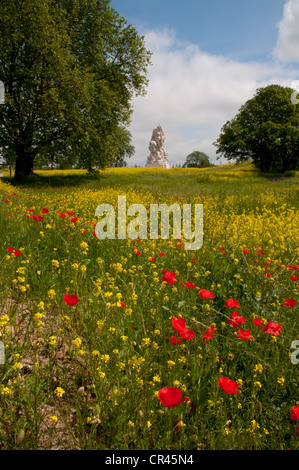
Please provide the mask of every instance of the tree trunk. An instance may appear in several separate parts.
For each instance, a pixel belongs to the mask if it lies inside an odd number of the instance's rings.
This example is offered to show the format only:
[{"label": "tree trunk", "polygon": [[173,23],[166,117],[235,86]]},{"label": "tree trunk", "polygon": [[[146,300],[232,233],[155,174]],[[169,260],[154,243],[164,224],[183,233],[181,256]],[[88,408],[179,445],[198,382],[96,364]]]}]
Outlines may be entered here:
[{"label": "tree trunk", "polygon": [[15,170],[15,174],[14,178],[16,182],[24,182],[28,176],[33,174],[33,169],[34,157],[36,156],[31,153],[33,152],[27,151],[23,147],[19,147],[17,150],[17,156]]},{"label": "tree trunk", "polygon": [[271,153],[267,147],[266,146],[263,150],[262,152],[261,150],[262,155],[260,159],[260,168],[261,172],[266,173],[270,172],[271,166],[272,157]]}]

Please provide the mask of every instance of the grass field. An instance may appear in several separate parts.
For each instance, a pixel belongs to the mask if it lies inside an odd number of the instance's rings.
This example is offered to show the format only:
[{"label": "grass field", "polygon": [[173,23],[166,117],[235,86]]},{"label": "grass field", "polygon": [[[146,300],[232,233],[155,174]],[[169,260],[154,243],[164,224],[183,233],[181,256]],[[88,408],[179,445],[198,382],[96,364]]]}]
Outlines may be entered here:
[{"label": "grass field", "polygon": [[[0,366],[0,449],[219,450],[299,449],[299,341],[296,352],[291,346],[299,337],[298,294],[299,269],[298,194],[299,172],[289,177],[282,175],[261,175],[248,164],[198,169],[174,169],[125,168],[104,170],[96,179],[79,170],[38,172],[23,186],[15,186],[6,171],[0,182],[0,228],[1,250],[0,297],[0,340],[6,358]],[[100,240],[95,236],[96,207],[105,202],[116,208],[120,194],[126,196],[128,205],[141,202],[148,210],[152,203],[203,204],[203,246],[194,252],[185,249],[186,239],[128,239]]]}]

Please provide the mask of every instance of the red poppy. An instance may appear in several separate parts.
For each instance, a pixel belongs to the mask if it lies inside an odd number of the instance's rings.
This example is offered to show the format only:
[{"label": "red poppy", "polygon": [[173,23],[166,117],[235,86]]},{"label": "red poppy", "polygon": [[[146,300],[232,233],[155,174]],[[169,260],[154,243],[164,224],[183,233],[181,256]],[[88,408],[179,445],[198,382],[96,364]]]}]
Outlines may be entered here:
[{"label": "red poppy", "polygon": [[245,323],[246,320],[245,317],[241,316],[239,316],[237,311],[232,311],[231,314],[231,321],[230,319],[228,323],[232,326],[237,327],[241,326],[240,325],[240,324]]},{"label": "red poppy", "polygon": [[160,252],[159,255],[160,257],[164,256],[164,253]]},{"label": "red poppy", "polygon": [[215,298],[212,292],[206,289],[201,289],[198,293],[198,295],[200,295],[202,299]]},{"label": "red poppy", "polygon": [[186,325],[186,320],[185,320],[182,318],[178,318],[174,317],[172,320],[172,324],[173,328],[177,330],[178,331],[185,329]]},{"label": "red poppy", "polygon": [[67,294],[63,296],[64,301],[68,304],[67,305],[73,306],[78,303],[80,299],[75,295],[74,295]]},{"label": "red poppy", "polygon": [[70,211],[66,211],[66,214],[70,216],[71,216],[74,214]]},{"label": "red poppy", "polygon": [[136,255],[140,255],[142,253],[138,250],[135,251]]},{"label": "red poppy", "polygon": [[238,338],[244,341],[245,340],[253,341],[253,337],[254,336],[250,335],[250,330],[239,329],[237,332],[238,334],[235,336]]},{"label": "red poppy", "polygon": [[205,342],[210,339],[214,336],[214,332],[218,329],[211,326],[200,336],[204,339],[204,343]]},{"label": "red poppy", "polygon": [[243,253],[245,254],[249,254],[250,252],[245,249],[243,249]]},{"label": "red poppy", "polygon": [[78,218],[79,217],[73,217],[72,219],[71,217],[71,222],[73,222],[73,223],[77,222]]},{"label": "red poppy", "polygon": [[239,305],[237,300],[233,299],[227,299],[225,305],[226,308],[230,307],[233,308],[239,308]]},{"label": "red poppy", "polygon": [[14,250],[14,248],[12,247],[7,247],[7,252],[13,252]]},{"label": "red poppy", "polygon": [[35,209],[27,209],[27,212],[31,212],[30,213],[35,211]]},{"label": "red poppy", "polygon": [[238,386],[239,386],[237,382],[233,381],[226,377],[220,377],[218,381],[218,385],[223,389],[223,393],[234,394],[240,393],[240,390],[237,390]]},{"label": "red poppy", "polygon": [[278,336],[280,331],[282,327],[280,324],[269,321],[265,328],[263,328],[262,332],[268,333],[273,335]]},{"label": "red poppy", "polygon": [[261,327],[263,326],[263,322],[262,318],[253,318],[253,321],[254,325]]},{"label": "red poppy", "polygon": [[291,276],[291,280],[294,281],[295,281],[299,280],[299,278],[295,276]]},{"label": "red poppy", "polygon": [[161,389],[160,389],[158,393],[158,397],[161,403],[166,407],[175,407],[179,405],[182,401],[190,401],[190,399],[188,398],[182,398],[183,394],[182,390],[179,389],[175,387],[165,387]]},{"label": "red poppy", "polygon": [[174,317],[172,320],[172,325],[174,329],[176,329],[181,337],[181,338],[186,339],[189,341],[194,337],[195,337],[195,335],[194,331],[190,330],[191,329],[186,328],[186,320],[179,318]]},{"label": "red poppy", "polygon": [[116,305],[119,307],[122,308],[126,307],[125,306],[124,302],[120,302]]},{"label": "red poppy", "polygon": [[225,247],[221,246],[220,249],[222,251],[226,250],[225,249]]},{"label": "red poppy", "polygon": [[93,236],[97,238],[97,235],[95,231],[93,231]]},{"label": "red poppy", "polygon": [[42,218],[44,217],[40,216],[33,215],[32,218],[34,220],[41,221],[44,219]]},{"label": "red poppy", "polygon": [[11,201],[7,199],[4,200],[5,203],[9,203]]},{"label": "red poppy", "polygon": [[167,272],[164,268],[163,270],[164,278],[163,276],[162,281],[166,281],[168,284],[172,284],[178,281],[175,279],[176,273],[174,272]]},{"label": "red poppy", "polygon": [[19,250],[15,250],[13,254],[14,256],[18,256],[23,254],[19,251]]},{"label": "red poppy", "polygon": [[288,307],[294,307],[296,305],[296,301],[293,299],[285,299],[284,303],[281,305]]},{"label": "red poppy", "polygon": [[60,213],[60,217],[63,218],[67,217],[66,216],[66,214],[62,213]]},{"label": "red poppy", "polygon": [[181,337],[181,338],[185,339],[189,341],[194,337],[195,337],[195,332],[187,328],[182,329],[178,330],[178,332]]},{"label": "red poppy", "polygon": [[175,336],[171,336],[169,340],[171,344],[176,345],[180,344],[182,343],[181,339],[180,339]]},{"label": "red poppy", "polygon": [[290,416],[292,420],[299,420],[299,406],[293,406],[291,410],[291,412]]},{"label": "red poppy", "polygon": [[45,214],[49,213],[49,210],[47,208],[43,208],[41,212]]},{"label": "red poppy", "polygon": [[295,265],[286,265],[287,268],[291,270],[298,270],[299,269],[299,265],[293,266]]},{"label": "red poppy", "polygon": [[191,262],[195,264],[197,264],[197,259],[193,257],[191,257]]},{"label": "red poppy", "polygon": [[193,288],[197,287],[196,286],[195,283],[188,281],[190,282],[182,282],[182,286],[184,286],[188,288],[188,289]]},{"label": "red poppy", "polygon": [[155,261],[155,257],[154,259],[153,257],[149,259],[150,262],[154,262]]}]

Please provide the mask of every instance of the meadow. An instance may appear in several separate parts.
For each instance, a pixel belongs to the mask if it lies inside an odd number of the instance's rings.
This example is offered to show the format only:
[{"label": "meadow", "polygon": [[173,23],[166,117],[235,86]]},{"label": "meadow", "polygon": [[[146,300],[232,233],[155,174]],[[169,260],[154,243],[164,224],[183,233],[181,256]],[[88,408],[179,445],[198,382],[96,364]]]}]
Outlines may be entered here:
[{"label": "meadow", "polygon": [[[299,337],[298,294],[299,268],[298,195],[299,172],[289,175],[261,175],[247,164],[197,169],[110,168],[94,178],[79,170],[37,171],[24,186],[15,186],[6,169],[0,183],[0,237],[1,241],[0,304],[0,339],[5,355],[4,363],[0,365],[0,449],[169,450],[299,450],[299,341],[296,349],[292,345]],[[203,246],[197,251],[185,250],[185,239],[129,239],[99,240],[95,233],[97,205],[107,203],[117,208],[118,195],[126,195],[128,205],[140,203],[147,207],[154,203],[203,204]]]}]

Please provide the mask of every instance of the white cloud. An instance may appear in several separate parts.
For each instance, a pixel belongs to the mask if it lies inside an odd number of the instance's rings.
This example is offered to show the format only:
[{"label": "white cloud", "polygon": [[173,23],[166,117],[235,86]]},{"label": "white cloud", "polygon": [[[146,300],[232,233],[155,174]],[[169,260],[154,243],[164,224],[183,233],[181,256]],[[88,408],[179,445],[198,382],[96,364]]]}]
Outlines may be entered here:
[{"label": "white cloud", "polygon": [[288,87],[296,77],[295,72],[290,69],[286,72],[280,64],[243,63],[220,56],[208,54],[195,45],[178,41],[174,31],[166,29],[162,31],[151,31],[144,34],[147,48],[153,52],[152,61],[153,65],[149,69],[149,84],[146,97],[138,97],[133,100],[134,112],[131,125],[132,143],[135,148],[135,156],[128,160],[128,164],[144,166],[149,154],[148,146],[152,131],[160,123],[166,135],[165,147],[168,152],[170,166],[177,164],[183,164],[187,155],[195,150],[203,151],[209,155],[212,162],[216,163],[216,149],[212,144],[219,136],[222,126],[236,115],[241,105],[254,95],[257,88],[275,83]]},{"label": "white cloud", "polygon": [[290,0],[285,4],[283,17],[279,24],[279,34],[277,44],[274,53],[277,57],[283,61],[288,62],[294,61],[299,62],[299,0]]}]

